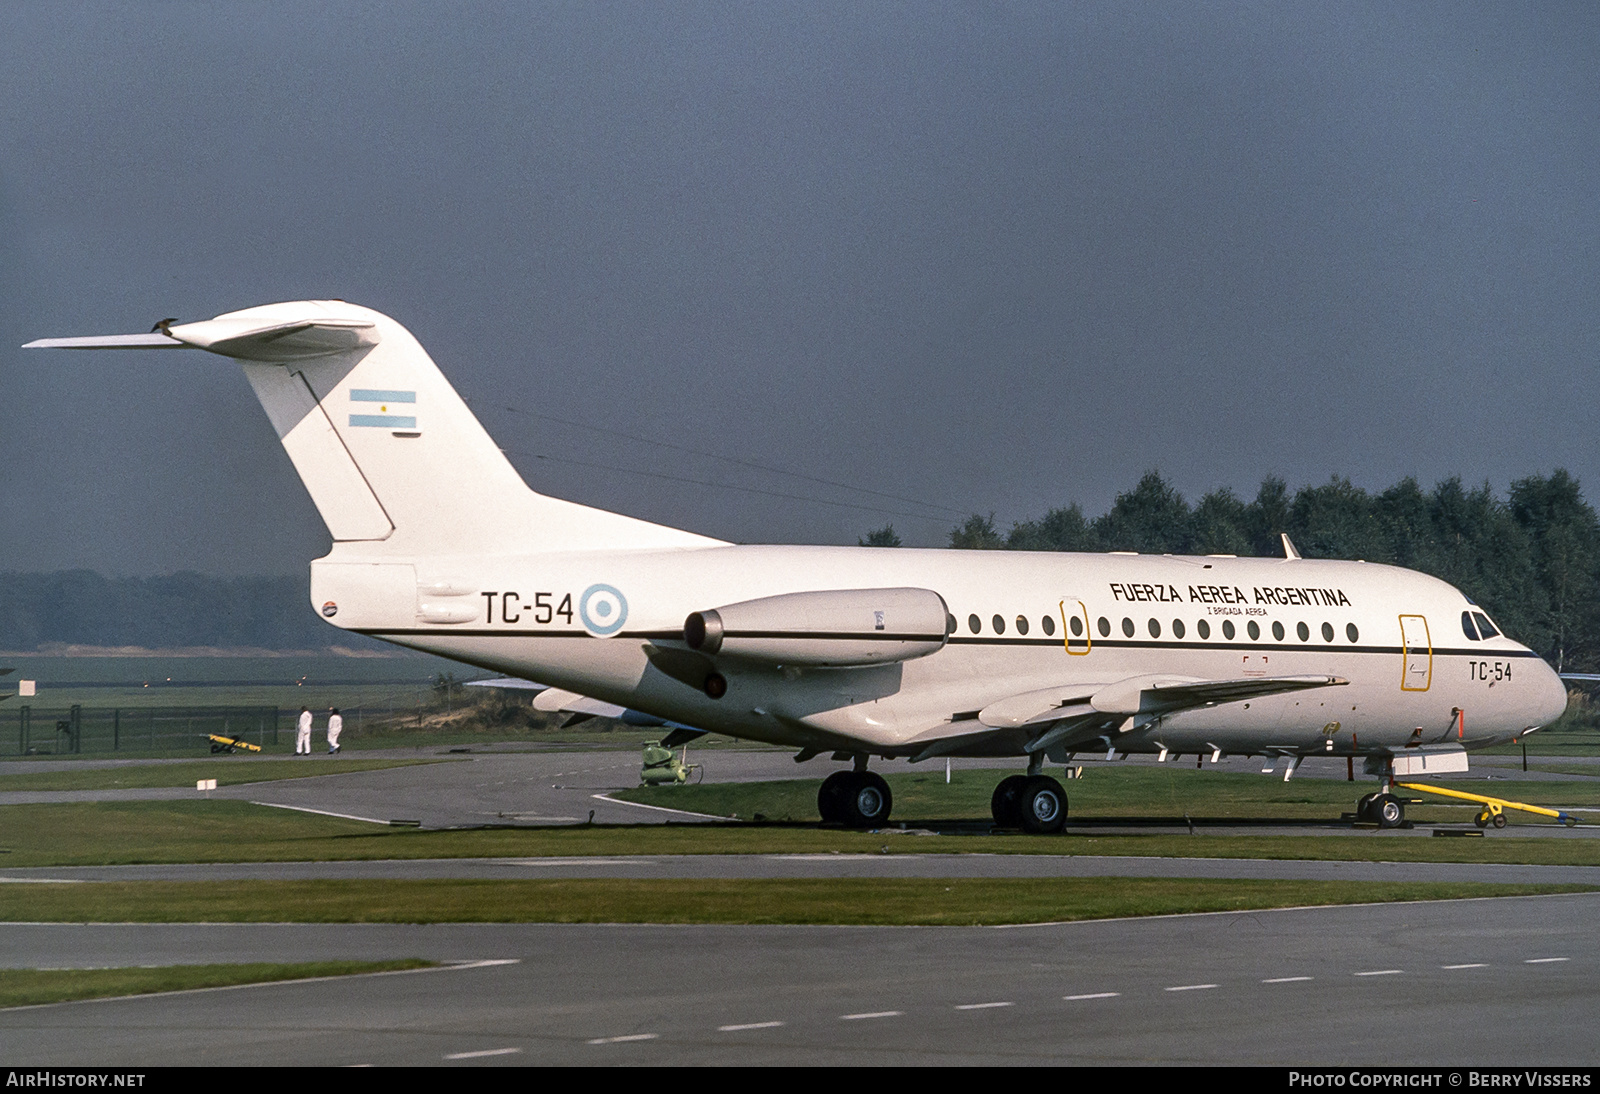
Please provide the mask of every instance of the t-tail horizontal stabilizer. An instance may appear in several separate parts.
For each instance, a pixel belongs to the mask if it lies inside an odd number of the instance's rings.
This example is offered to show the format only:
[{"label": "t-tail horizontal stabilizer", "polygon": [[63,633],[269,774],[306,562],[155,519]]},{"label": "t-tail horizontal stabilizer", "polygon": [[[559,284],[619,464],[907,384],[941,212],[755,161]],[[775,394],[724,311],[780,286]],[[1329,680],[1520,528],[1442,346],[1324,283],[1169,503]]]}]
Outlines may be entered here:
[{"label": "t-tail horizontal stabilizer", "polygon": [[403,556],[719,546],[720,541],[540,495],[529,489],[411,333],[386,315],[340,301],[305,301],[262,306],[187,324],[164,320],[149,334],[39,339],[23,348],[62,349],[197,348],[239,361],[335,541],[363,544],[362,554]]}]

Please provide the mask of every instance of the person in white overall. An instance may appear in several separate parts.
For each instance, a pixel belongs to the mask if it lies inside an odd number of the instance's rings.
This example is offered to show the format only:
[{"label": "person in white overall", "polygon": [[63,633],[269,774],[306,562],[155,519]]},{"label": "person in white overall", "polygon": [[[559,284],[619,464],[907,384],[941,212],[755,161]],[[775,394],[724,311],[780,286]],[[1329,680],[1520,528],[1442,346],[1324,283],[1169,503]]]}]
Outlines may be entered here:
[{"label": "person in white overall", "polygon": [[338,742],[342,730],[342,717],[337,708],[331,708],[327,726],[328,751],[330,755],[341,751]]},{"label": "person in white overall", "polygon": [[296,755],[308,755],[312,752],[310,744],[313,721],[313,716],[307,707],[303,707],[298,722],[295,751]]}]

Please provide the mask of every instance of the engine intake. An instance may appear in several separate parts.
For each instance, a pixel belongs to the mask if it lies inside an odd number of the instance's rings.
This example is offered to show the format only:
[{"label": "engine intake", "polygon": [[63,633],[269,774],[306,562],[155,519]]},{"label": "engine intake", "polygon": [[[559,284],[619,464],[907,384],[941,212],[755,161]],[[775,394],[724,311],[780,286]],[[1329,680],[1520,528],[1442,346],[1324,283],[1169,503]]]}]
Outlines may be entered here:
[{"label": "engine intake", "polygon": [[696,652],[778,665],[806,665],[822,667],[857,667],[905,661],[937,652],[946,643],[948,610],[941,596],[932,590],[908,588],[800,592],[745,601],[689,614],[684,625],[684,641]]}]

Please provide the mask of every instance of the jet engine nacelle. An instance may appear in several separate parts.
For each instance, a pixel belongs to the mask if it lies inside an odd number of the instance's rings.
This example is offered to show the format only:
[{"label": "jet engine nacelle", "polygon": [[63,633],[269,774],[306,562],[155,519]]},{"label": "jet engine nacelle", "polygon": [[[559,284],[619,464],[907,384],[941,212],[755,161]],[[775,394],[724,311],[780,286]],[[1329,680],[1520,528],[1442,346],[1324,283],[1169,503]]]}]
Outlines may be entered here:
[{"label": "jet engine nacelle", "polygon": [[947,641],[948,608],[941,596],[932,590],[911,588],[810,591],[750,600],[688,615],[683,637],[690,648],[700,653],[779,665],[831,667],[859,667],[904,661],[936,653]]}]

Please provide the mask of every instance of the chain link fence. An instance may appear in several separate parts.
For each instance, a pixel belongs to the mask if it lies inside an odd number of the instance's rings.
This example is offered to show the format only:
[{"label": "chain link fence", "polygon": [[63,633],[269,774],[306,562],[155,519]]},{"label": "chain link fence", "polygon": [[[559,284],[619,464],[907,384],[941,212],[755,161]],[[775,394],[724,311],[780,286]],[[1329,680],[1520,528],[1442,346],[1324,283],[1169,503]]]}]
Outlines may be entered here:
[{"label": "chain link fence", "polygon": [[0,714],[0,721],[10,732],[0,731],[0,755],[91,754],[122,752],[183,752],[208,751],[206,737],[212,734],[243,740],[264,747],[278,744],[280,709],[275,706],[92,708],[79,705],[53,707],[24,704]]}]

